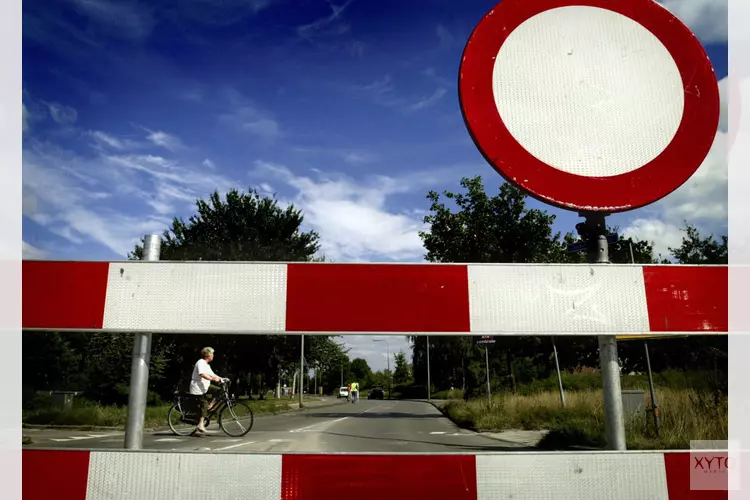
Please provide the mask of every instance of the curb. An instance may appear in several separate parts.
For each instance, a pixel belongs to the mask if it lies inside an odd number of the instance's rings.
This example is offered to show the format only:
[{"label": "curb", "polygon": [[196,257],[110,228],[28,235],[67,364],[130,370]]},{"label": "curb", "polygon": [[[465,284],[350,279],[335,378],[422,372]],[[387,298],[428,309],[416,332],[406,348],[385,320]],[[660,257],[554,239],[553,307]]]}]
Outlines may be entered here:
[{"label": "curb", "polygon": [[[125,427],[120,426],[116,427],[97,426],[85,425],[74,425],[70,426],[66,425],[51,425],[29,424],[22,423],[22,429],[37,430],[58,430],[81,431],[124,431]],[[337,401],[333,403],[315,404],[316,402],[309,403],[300,409],[297,403],[292,403],[288,409],[274,412],[265,412],[253,415],[255,419],[289,413],[296,412],[302,412],[311,409],[329,407],[344,403]],[[169,427],[165,426],[156,428],[150,427],[142,429],[145,432],[157,432],[169,430]]]},{"label": "curb", "polygon": [[446,418],[452,422],[458,428],[475,434],[476,435],[499,442],[510,443],[527,448],[537,448],[538,444],[529,445],[528,443],[524,443],[507,439],[503,439],[490,435],[487,433],[477,431],[463,427],[458,424],[445,412],[443,412],[439,404],[449,402],[446,400],[441,400],[440,403],[424,400],[424,402],[432,405]]}]

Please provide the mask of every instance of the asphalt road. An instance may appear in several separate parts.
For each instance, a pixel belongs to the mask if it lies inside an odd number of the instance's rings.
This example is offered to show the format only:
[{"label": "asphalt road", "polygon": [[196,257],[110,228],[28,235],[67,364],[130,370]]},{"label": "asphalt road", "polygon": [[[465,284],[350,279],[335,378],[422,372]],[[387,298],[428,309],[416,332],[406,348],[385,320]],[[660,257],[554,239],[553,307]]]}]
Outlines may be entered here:
[{"label": "asphalt road", "polygon": [[[202,437],[182,437],[173,435],[169,430],[144,434],[143,449],[189,451],[234,452],[268,452],[272,453],[301,452],[398,453],[447,453],[513,451],[528,449],[519,444],[501,441],[460,429],[429,403],[412,401],[375,401],[361,400],[355,404],[347,403],[295,412],[257,417],[251,431],[243,438],[232,438],[223,434],[213,422],[207,435]],[[124,433],[120,431],[100,432],[58,430],[37,430],[25,429],[23,434],[32,438],[34,443],[23,448],[112,449],[122,449]]]}]

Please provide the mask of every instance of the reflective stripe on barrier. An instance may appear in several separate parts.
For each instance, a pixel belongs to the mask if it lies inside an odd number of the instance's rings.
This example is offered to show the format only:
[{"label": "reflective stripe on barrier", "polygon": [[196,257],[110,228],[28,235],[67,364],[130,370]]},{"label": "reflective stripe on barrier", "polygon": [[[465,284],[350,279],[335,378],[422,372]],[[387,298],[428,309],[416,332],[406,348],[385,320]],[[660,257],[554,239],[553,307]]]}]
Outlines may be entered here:
[{"label": "reflective stripe on barrier", "polygon": [[727,500],[727,490],[690,490],[690,452],[536,453],[530,452],[468,455],[359,455],[337,454],[304,455],[222,454],[158,452],[23,450],[23,500],[203,500],[208,497],[229,500],[398,500],[431,499],[476,500]]},{"label": "reflective stripe on barrier", "polygon": [[346,333],[369,332],[423,334],[456,333],[523,334],[565,334],[726,333],[728,329],[727,266],[679,266],[503,264],[368,264],[195,262],[79,262],[23,261],[23,329],[225,333]]}]

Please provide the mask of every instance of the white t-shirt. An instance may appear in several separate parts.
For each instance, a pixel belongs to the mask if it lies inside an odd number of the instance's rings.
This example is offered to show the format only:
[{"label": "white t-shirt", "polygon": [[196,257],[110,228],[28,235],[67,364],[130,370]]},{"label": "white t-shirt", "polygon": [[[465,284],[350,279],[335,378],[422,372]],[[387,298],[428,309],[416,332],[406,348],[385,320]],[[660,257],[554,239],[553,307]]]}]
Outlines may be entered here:
[{"label": "white t-shirt", "polygon": [[189,389],[190,394],[195,395],[202,395],[206,393],[210,385],[210,381],[201,377],[202,374],[211,376],[215,376],[208,362],[204,359],[199,359],[194,366]]}]

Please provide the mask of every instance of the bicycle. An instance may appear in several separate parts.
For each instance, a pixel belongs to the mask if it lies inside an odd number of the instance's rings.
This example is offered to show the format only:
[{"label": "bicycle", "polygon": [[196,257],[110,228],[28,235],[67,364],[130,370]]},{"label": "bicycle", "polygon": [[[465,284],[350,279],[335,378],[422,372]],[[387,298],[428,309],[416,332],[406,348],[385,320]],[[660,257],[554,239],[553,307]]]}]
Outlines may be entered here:
[{"label": "bicycle", "polygon": [[[218,415],[218,425],[225,434],[232,437],[243,437],[252,429],[254,418],[251,408],[244,402],[238,401],[234,395],[229,393],[230,379],[222,379],[220,386],[221,391],[215,398],[216,402],[204,418],[204,425],[207,429],[213,417]],[[193,433],[198,423],[199,402],[198,396],[180,393],[180,391],[175,391],[175,402],[168,412],[168,423],[171,430],[176,435],[185,436]],[[240,431],[236,434],[229,431],[228,424],[230,419],[238,424]],[[247,425],[243,426],[237,414],[246,411],[249,416]]]}]

